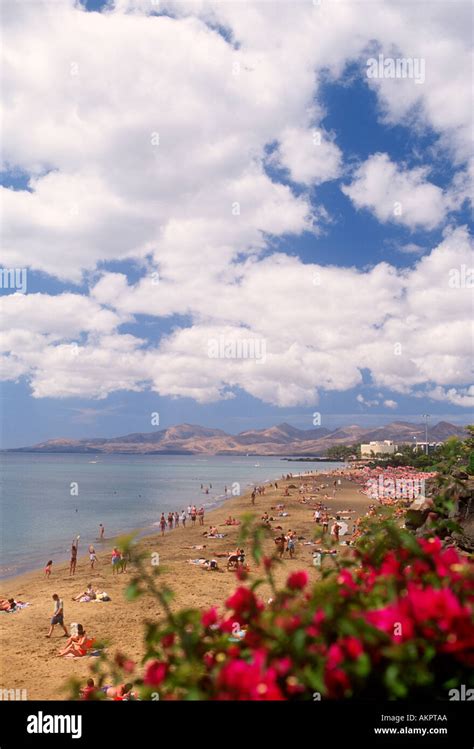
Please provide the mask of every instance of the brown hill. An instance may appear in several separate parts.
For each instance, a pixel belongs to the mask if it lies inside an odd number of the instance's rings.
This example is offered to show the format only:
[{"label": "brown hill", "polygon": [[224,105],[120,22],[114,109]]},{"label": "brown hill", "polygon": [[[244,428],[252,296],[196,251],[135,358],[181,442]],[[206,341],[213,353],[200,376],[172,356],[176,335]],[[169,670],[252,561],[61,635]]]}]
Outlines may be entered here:
[{"label": "brown hill", "polygon": [[[327,448],[336,445],[348,445],[375,440],[389,439],[399,444],[424,440],[425,425],[406,422],[393,422],[375,429],[350,425],[333,430],[322,428],[303,430],[284,424],[260,430],[248,430],[236,435],[231,435],[219,429],[214,429],[188,424],[177,425],[150,433],[135,433],[113,438],[97,438],[77,440],[69,439],[54,439],[14,451],[44,453],[64,452],[104,454],[122,453],[133,454],[211,454],[310,456],[324,456]],[[446,422],[440,422],[429,429],[428,436],[430,441],[443,441],[450,436],[465,437],[465,429]]]}]

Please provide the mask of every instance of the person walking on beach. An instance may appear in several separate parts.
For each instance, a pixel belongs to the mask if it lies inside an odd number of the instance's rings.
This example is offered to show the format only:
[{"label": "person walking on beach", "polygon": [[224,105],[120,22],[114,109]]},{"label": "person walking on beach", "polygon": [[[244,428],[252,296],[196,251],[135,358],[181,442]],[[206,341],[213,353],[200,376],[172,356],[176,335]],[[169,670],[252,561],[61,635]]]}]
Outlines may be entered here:
[{"label": "person walking on beach", "polygon": [[91,544],[89,547],[89,551],[90,565],[91,569],[94,569],[94,565],[97,560],[96,552],[94,546]]},{"label": "person walking on beach", "polygon": [[104,540],[105,534],[105,528],[101,522],[99,525],[99,540]]},{"label": "person walking on beach", "polygon": [[175,527],[177,528],[179,527],[180,517],[178,512],[176,510],[174,514]]},{"label": "person walking on beach", "polygon": [[50,638],[54,628],[58,623],[64,631],[64,636],[68,637],[69,636],[66,628],[64,624],[64,613],[63,600],[59,598],[58,594],[54,593],[52,597],[55,603],[53,615],[50,621],[50,628],[48,633],[45,637]]},{"label": "person walking on beach", "polygon": [[169,530],[173,530],[173,526],[174,516],[172,512],[169,512],[168,515],[168,522]]},{"label": "person walking on beach", "polygon": [[203,506],[202,505],[199,509],[198,513],[197,513],[199,517],[199,525],[202,526],[204,525],[204,519],[205,511]]},{"label": "person walking on beach", "polygon": [[191,515],[192,509],[191,505],[188,505],[187,512],[188,517],[192,516]]},{"label": "person walking on beach", "polygon": [[193,505],[191,509],[191,517],[192,525],[194,528],[195,524],[197,515],[196,507]]},{"label": "person walking on beach", "polygon": [[281,558],[282,560],[285,549],[285,537],[282,533],[279,537],[275,538],[275,542],[279,556],[280,560]]},{"label": "person walking on beach", "polygon": [[70,570],[69,571],[70,576],[75,574],[77,561],[78,545],[79,536],[73,540],[71,548]]},{"label": "person walking on beach", "polygon": [[183,510],[181,513],[181,520],[183,527],[184,528],[185,528],[187,515],[186,516],[186,512]]},{"label": "person walking on beach", "polygon": [[163,536],[165,535],[165,531],[167,523],[163,512],[160,519],[161,535]]}]

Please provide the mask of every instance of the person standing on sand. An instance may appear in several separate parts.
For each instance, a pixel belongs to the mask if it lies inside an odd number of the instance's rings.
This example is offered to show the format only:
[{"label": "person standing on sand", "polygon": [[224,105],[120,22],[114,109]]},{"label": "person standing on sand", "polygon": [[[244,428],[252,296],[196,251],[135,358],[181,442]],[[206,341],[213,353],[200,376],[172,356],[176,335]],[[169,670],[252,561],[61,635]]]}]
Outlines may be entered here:
[{"label": "person standing on sand", "polygon": [[173,526],[174,516],[172,512],[169,512],[168,515],[168,522],[169,530],[173,530]]},{"label": "person standing on sand", "polygon": [[334,537],[336,543],[339,543],[339,534],[341,527],[338,523],[337,520],[333,525],[331,529],[331,533]]},{"label": "person standing on sand", "polygon": [[252,505],[255,505],[255,498],[256,494],[255,489],[254,489],[251,494]]},{"label": "person standing on sand", "polygon": [[47,578],[49,578],[51,574],[51,569],[53,562],[52,560],[49,560],[46,565],[44,570],[46,579]]},{"label": "person standing on sand", "polygon": [[94,565],[97,560],[97,558],[94,546],[91,544],[89,547],[89,551],[90,565],[91,569],[94,569]]},{"label": "person standing on sand", "polygon": [[184,528],[185,528],[186,522],[186,517],[187,519],[186,512],[183,510],[181,513],[181,520],[183,527]]},{"label": "person standing on sand", "polygon": [[64,624],[64,612],[63,601],[59,598],[58,594],[54,593],[52,597],[55,603],[53,615],[50,621],[50,628],[48,634],[46,635],[47,639],[51,637],[54,628],[58,623],[63,629],[65,634],[62,636],[69,637],[67,630]]},{"label": "person standing on sand", "polygon": [[77,561],[78,546],[78,542],[79,536],[73,540],[71,548],[70,570],[69,571],[70,576],[75,574]]},{"label": "person standing on sand", "polygon": [[323,535],[327,533],[328,532],[329,524],[329,518],[327,513],[325,513],[322,518],[322,531]]},{"label": "person standing on sand", "polygon": [[194,527],[195,525],[197,514],[196,508],[193,504],[191,511],[191,516],[192,526]]},{"label": "person standing on sand", "polygon": [[176,510],[174,514],[175,527],[177,528],[179,527],[180,517],[178,512]]},{"label": "person standing on sand", "polygon": [[205,511],[203,506],[201,506],[198,511],[199,521],[199,525],[202,526],[204,525],[204,519]]},{"label": "person standing on sand", "polygon": [[163,536],[165,535],[165,531],[167,523],[163,512],[160,519],[161,535]]},{"label": "person standing on sand", "polygon": [[275,538],[275,542],[277,549],[278,554],[279,552],[279,558],[282,560],[285,549],[285,537],[282,533],[279,537]]},{"label": "person standing on sand", "polygon": [[118,568],[122,558],[121,553],[116,546],[115,548],[114,546],[112,553],[111,561],[112,565],[112,571],[113,575],[118,574]]}]

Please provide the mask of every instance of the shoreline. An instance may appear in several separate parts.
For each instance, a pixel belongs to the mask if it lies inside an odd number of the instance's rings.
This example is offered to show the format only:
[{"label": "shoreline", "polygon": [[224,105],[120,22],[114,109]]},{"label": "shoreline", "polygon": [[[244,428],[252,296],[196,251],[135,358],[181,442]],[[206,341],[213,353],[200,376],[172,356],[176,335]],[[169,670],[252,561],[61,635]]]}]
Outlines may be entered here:
[{"label": "shoreline", "polygon": [[[27,699],[68,699],[63,687],[72,675],[85,682],[96,659],[86,658],[73,660],[56,658],[62,633],[57,627],[49,641],[45,639],[52,610],[52,594],[57,592],[64,601],[66,627],[72,622],[81,622],[92,637],[108,640],[108,654],[123,653],[139,664],[144,654],[144,622],[162,618],[162,611],[157,601],[148,593],[135,601],[126,601],[124,591],[135,570],[131,563],[126,573],[112,575],[109,551],[100,549],[97,553],[99,562],[91,572],[87,555],[79,557],[75,576],[69,576],[69,563],[53,566],[52,578],[46,579],[41,569],[2,581],[0,595],[30,602],[28,607],[11,614],[0,614],[1,650],[0,660],[1,688],[27,689]],[[273,536],[277,534],[277,526],[295,529],[299,537],[309,539],[298,543],[294,560],[285,555],[283,563],[276,568],[276,582],[283,584],[289,572],[305,568],[314,582],[319,579],[320,570],[313,566],[312,547],[306,544],[314,536],[313,503],[321,499],[328,505],[330,515],[352,509],[351,519],[366,513],[371,500],[359,492],[360,487],[339,470],[335,472],[304,472],[287,480],[277,479],[278,489],[267,484],[265,495],[257,495],[255,506],[251,505],[250,492],[231,498],[205,515],[204,526],[185,524],[161,537],[158,533],[137,539],[137,549],[150,558],[158,552],[162,569],[161,581],[175,591],[172,608],[195,606],[205,608],[215,605],[221,609],[226,599],[238,585],[235,574],[225,570],[226,553],[236,547],[241,526],[223,526],[228,515],[238,519],[251,512],[256,519],[277,504],[284,503],[289,515],[271,523],[275,533],[265,542],[267,554],[274,554]],[[315,501],[302,504],[298,486],[307,481],[320,486],[334,480],[334,474],[342,480],[333,500],[333,486],[326,489],[331,499],[323,500],[324,492],[311,494]],[[107,592],[111,600],[105,603],[92,602],[86,603],[73,602],[71,598],[87,588],[89,581],[96,590]],[[189,563],[189,559],[202,555],[216,559],[224,568],[222,574],[206,571]],[[209,528],[210,522],[226,535],[221,539],[207,539],[203,535]],[[261,572],[248,554],[251,578]],[[350,553],[350,548],[341,544],[338,554]],[[282,496],[289,485],[297,487],[289,490],[290,496]],[[262,597],[271,594],[262,585]],[[191,546],[204,546],[203,550],[194,550]]]},{"label": "shoreline", "polygon": [[[8,585],[9,581],[13,581],[26,575],[42,572],[47,559],[53,558],[55,568],[61,565],[69,565],[69,551],[49,551],[44,554],[44,563],[30,562],[18,563],[15,571],[0,574],[0,586]],[[84,540],[80,545],[87,549],[90,544],[99,547],[96,551],[108,551],[119,538],[133,534],[140,540],[151,536],[159,534],[159,512],[157,512],[157,522],[140,526],[128,527],[109,536],[103,542],[97,537],[88,541]],[[218,509],[228,502],[239,498],[232,495],[219,494],[213,496],[202,494],[198,503],[195,499],[195,505],[202,504],[206,505],[206,498],[211,506],[206,509],[206,515]],[[241,497],[251,493],[251,486],[271,484],[274,479],[256,480],[249,483]],[[308,470],[292,475],[296,477],[306,475],[312,471]],[[87,553],[77,557],[78,561],[88,559]],[[64,545],[70,545],[70,541],[65,540]],[[327,464],[334,462],[326,460]],[[168,509],[164,512],[167,516]],[[317,470],[316,474],[321,473]]]}]

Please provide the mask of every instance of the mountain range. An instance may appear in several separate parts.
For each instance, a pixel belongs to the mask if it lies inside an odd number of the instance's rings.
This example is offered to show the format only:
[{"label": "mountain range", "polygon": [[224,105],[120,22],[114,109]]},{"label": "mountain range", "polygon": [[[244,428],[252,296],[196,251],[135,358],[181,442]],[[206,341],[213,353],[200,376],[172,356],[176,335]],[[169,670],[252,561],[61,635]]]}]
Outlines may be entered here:
[{"label": "mountain range", "polygon": [[[148,433],[135,433],[113,438],[69,439],[53,439],[28,447],[8,451],[45,453],[138,454],[274,455],[291,456],[323,456],[329,447],[337,445],[348,445],[376,440],[392,440],[398,444],[409,443],[413,444],[415,440],[425,441],[425,425],[400,421],[394,422],[374,429],[350,425],[331,430],[323,427],[302,430],[285,423],[265,429],[244,431],[236,435],[229,434],[222,430],[187,424],[178,425]],[[466,437],[465,429],[443,421],[429,428],[428,437],[429,441],[442,442],[451,436]]]}]

